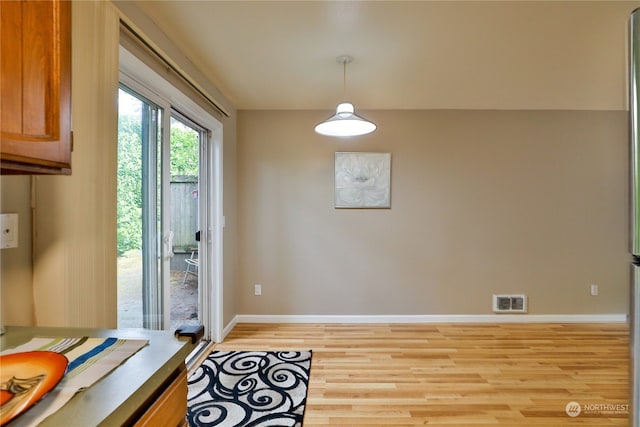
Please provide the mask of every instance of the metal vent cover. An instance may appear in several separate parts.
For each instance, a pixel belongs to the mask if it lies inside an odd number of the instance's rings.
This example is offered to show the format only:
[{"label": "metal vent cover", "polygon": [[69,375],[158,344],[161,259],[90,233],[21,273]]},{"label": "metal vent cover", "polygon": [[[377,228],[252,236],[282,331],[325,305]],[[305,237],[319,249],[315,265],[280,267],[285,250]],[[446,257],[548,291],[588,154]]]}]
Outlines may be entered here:
[{"label": "metal vent cover", "polygon": [[493,311],[497,313],[527,313],[527,295],[516,295],[494,294],[493,297]]}]

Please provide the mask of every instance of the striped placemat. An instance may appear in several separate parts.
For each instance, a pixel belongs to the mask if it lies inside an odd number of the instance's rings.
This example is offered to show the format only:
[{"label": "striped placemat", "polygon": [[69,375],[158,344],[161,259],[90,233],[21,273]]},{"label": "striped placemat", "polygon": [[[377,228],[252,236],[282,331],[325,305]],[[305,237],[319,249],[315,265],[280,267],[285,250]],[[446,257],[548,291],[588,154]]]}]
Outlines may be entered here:
[{"label": "striped placemat", "polygon": [[55,338],[36,337],[26,343],[14,348],[3,351],[1,355],[32,351],[54,351],[65,355],[69,361],[67,372],[59,384],[40,402],[20,416],[22,422],[26,422],[30,425],[37,425],[60,408],[78,392],[89,387],[118,366],[142,348],[148,344],[148,340],[136,339],[101,338],[81,337],[67,338],[61,337]]}]

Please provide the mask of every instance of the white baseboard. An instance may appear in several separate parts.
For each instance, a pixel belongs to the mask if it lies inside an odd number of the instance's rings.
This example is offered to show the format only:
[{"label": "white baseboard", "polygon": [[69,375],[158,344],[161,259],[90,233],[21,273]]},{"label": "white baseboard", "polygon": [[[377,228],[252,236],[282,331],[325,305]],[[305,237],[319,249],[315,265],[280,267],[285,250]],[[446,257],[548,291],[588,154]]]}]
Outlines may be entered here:
[{"label": "white baseboard", "polygon": [[552,314],[546,315],[512,314],[466,315],[258,315],[244,314],[236,315],[225,329],[224,336],[238,323],[341,323],[364,324],[387,323],[625,323],[629,320],[627,314]]},{"label": "white baseboard", "polygon": [[235,326],[239,321],[239,318],[237,314],[223,329],[222,336],[220,342],[222,342]]}]

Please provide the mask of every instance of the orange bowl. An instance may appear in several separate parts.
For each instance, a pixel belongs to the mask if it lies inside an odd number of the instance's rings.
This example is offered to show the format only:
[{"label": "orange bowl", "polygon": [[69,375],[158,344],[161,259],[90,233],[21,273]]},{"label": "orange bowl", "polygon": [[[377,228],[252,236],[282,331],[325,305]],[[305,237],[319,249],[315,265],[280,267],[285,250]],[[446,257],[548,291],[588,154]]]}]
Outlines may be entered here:
[{"label": "orange bowl", "polygon": [[64,355],[49,351],[30,351],[4,355],[0,356],[0,425],[5,424],[28,409],[58,384],[66,372],[68,361]]}]

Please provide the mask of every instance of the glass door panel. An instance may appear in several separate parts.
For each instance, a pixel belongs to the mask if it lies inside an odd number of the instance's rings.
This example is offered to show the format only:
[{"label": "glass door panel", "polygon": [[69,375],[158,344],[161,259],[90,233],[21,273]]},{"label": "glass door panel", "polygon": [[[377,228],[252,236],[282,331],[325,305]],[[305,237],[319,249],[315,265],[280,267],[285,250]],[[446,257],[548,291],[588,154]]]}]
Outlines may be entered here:
[{"label": "glass door panel", "polygon": [[204,134],[204,130],[177,112],[172,112],[170,123],[170,162],[169,181],[170,207],[169,233],[173,236],[171,249],[173,254],[170,265],[170,290],[169,305],[171,329],[187,324],[201,324],[200,307],[201,284],[200,265],[199,231],[200,171],[200,145]]},{"label": "glass door panel", "polygon": [[162,165],[158,155],[161,144],[161,131],[162,109],[139,95],[121,88],[119,92],[118,155],[117,203],[118,279],[118,328],[132,328],[162,329],[163,325],[162,306],[163,302],[162,281],[162,246],[158,240],[161,231],[162,217],[161,203],[162,193],[158,178]]}]

